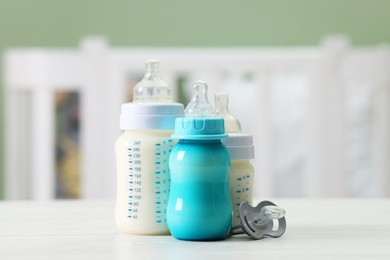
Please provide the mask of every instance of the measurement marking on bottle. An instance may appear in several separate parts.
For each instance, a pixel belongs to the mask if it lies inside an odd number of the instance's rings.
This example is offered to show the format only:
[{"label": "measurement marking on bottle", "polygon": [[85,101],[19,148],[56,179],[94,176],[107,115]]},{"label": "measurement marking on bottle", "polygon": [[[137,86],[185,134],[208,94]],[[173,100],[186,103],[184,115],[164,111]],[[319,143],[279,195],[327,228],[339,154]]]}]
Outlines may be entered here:
[{"label": "measurement marking on bottle", "polygon": [[132,147],[128,147],[128,168],[129,172],[128,174],[129,180],[129,184],[128,189],[129,193],[128,198],[129,198],[128,205],[128,218],[136,220],[138,219],[138,214],[140,205],[142,188],[141,184],[142,174],[141,176],[142,168],[142,162],[138,159],[141,158],[141,141],[137,140],[132,141],[128,144]]},{"label": "measurement marking on bottle", "polygon": [[169,173],[168,162],[170,149],[172,149],[174,142],[171,138],[155,144],[155,149],[154,155],[155,153],[154,164],[155,170],[154,174],[155,198],[155,219],[156,223],[166,223],[166,212],[165,208],[167,203],[167,198],[169,191]]}]

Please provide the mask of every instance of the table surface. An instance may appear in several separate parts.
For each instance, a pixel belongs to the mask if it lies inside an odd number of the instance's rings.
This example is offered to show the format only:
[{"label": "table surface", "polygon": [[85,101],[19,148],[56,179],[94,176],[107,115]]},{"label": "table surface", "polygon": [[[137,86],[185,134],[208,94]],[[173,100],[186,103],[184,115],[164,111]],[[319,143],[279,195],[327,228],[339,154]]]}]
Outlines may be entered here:
[{"label": "table surface", "polygon": [[113,201],[51,201],[47,202],[15,201],[0,201],[0,259],[187,259],[315,259],[390,259],[390,199],[274,199],[275,203],[286,209],[287,230],[284,236],[276,239],[268,238],[261,240],[253,240],[243,235],[231,237],[223,241],[211,242],[201,242],[179,241],[170,236],[135,236],[118,233],[115,226]]}]

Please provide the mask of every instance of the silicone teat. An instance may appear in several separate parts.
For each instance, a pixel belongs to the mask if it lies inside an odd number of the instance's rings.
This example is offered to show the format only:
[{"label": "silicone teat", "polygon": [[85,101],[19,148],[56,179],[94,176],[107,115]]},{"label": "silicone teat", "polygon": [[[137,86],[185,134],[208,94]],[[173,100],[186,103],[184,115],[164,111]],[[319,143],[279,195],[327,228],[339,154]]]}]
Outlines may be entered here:
[{"label": "silicone teat", "polygon": [[171,92],[171,88],[166,82],[161,79],[159,72],[159,60],[147,60],[145,65],[146,69],[145,74],[143,78],[135,87],[133,93],[134,98],[134,102],[161,102],[165,103],[172,102]]},{"label": "silicone teat", "polygon": [[220,117],[224,118],[225,126],[225,132],[228,133],[240,133],[241,131],[241,126],[239,120],[232,115],[230,113],[228,107],[229,100],[229,96],[227,92],[219,92],[215,95],[216,115],[218,117]]},{"label": "silicone teat", "polygon": [[204,118],[210,117],[214,117],[214,108],[209,102],[207,95],[208,86],[207,86],[206,82],[202,81],[196,81],[193,87],[192,99],[185,109],[185,116],[189,117]]}]

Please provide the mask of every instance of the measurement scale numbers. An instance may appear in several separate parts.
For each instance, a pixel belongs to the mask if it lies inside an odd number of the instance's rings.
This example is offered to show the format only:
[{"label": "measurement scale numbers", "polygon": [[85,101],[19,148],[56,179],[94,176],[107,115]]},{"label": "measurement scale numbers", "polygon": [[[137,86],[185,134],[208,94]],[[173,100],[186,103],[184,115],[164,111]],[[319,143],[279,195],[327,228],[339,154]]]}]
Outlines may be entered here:
[{"label": "measurement scale numbers", "polygon": [[168,200],[169,190],[169,170],[168,163],[170,150],[173,146],[173,140],[169,139],[160,143],[155,143],[155,161],[154,159],[155,167],[155,203],[156,223],[166,223],[166,208]]},{"label": "measurement scale numbers", "polygon": [[134,219],[138,219],[138,214],[140,206],[140,202],[142,198],[142,176],[141,171],[142,173],[141,152],[141,141],[137,140],[131,142],[128,148],[129,184],[128,206],[129,204],[128,211],[128,218]]},{"label": "measurement scale numbers", "polygon": [[242,201],[243,202],[247,202],[252,203],[249,201],[250,185],[250,175],[244,175],[242,176],[237,178],[236,180],[237,182],[235,192],[235,206],[237,206],[237,214],[236,218],[240,219],[239,218],[239,215],[238,208]]}]

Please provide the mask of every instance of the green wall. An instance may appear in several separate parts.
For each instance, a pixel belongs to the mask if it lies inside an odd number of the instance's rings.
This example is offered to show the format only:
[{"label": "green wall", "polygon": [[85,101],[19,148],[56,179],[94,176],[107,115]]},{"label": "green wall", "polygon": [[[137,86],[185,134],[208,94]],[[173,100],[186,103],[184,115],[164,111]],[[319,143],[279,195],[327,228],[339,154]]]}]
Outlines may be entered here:
[{"label": "green wall", "polygon": [[[113,0],[108,1],[96,0],[0,0],[0,53],[7,48],[15,46],[77,46],[80,38],[88,34],[106,35],[114,46],[252,46],[275,45],[317,45],[323,35],[334,33],[345,33],[349,35],[353,44],[368,45],[383,42],[390,42],[390,1],[384,0],[284,0],[250,0],[246,1],[212,0],[181,1]],[[3,189],[3,146],[4,140],[0,137],[0,199]],[[0,109],[0,136],[3,137],[3,109]],[[0,87],[0,104],[3,108],[3,95]]]}]

